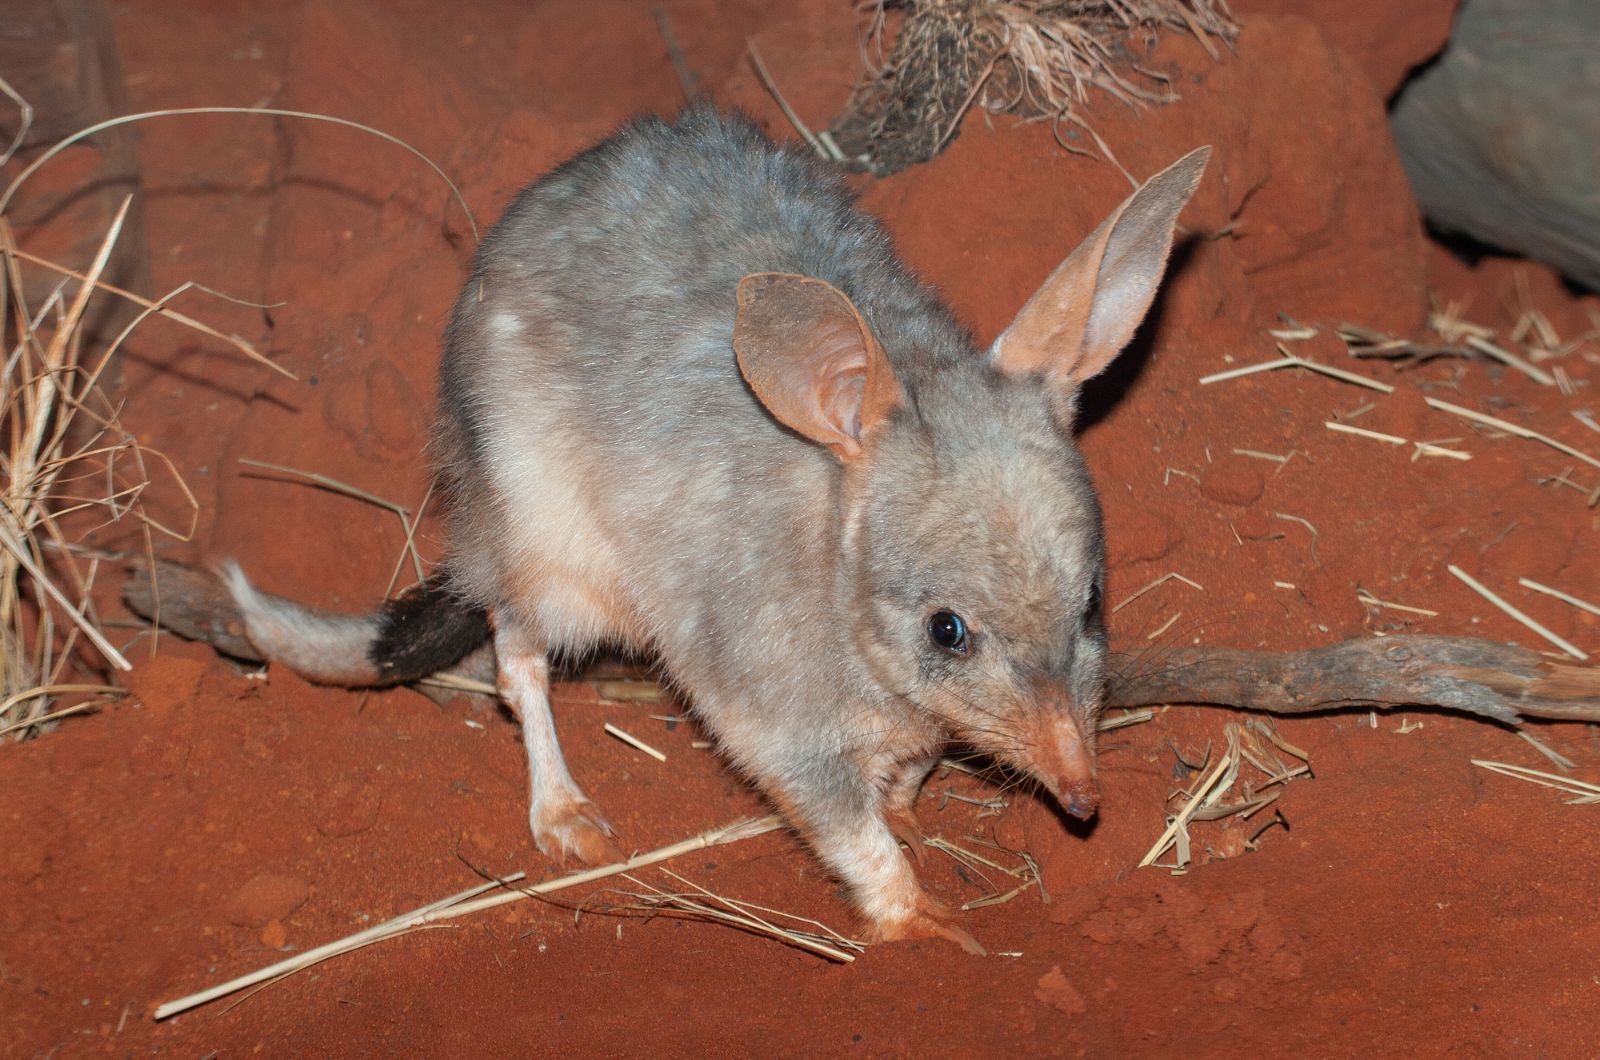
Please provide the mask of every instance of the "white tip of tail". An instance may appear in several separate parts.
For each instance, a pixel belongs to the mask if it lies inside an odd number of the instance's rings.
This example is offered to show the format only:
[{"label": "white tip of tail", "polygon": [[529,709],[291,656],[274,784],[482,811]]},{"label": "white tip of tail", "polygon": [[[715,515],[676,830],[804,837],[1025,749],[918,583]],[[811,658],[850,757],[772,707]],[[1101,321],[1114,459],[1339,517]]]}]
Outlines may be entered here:
[{"label": "white tip of tail", "polygon": [[236,562],[228,560],[221,563],[220,574],[244,622],[246,636],[267,661],[283,665],[311,681],[346,686],[368,684],[377,680],[377,668],[368,660],[368,649],[380,631],[376,616],[347,615],[315,609],[255,589]]}]

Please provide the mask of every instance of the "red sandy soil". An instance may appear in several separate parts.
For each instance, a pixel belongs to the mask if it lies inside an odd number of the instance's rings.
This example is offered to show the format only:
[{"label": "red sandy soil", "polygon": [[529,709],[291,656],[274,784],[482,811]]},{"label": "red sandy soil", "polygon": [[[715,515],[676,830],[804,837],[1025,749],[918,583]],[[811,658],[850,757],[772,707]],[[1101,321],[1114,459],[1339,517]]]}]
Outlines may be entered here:
[{"label": "red sandy soil", "polygon": [[[1284,720],[1282,735],[1310,753],[1316,779],[1289,783],[1253,852],[1242,841],[1265,821],[1196,824],[1197,859],[1185,875],[1135,866],[1160,830],[1178,759],[1220,744],[1226,711],[1177,708],[1105,738],[1103,810],[1091,829],[1071,828],[1030,794],[1013,792],[998,819],[943,794],[994,794],[961,774],[930,781],[919,810],[929,834],[982,835],[1036,857],[1048,888],[966,916],[989,958],[940,943],[877,945],[846,967],[723,926],[570,912],[593,891],[517,905],[332,960],[257,992],[155,1024],[153,1007],[475,884],[478,871],[556,875],[526,836],[524,766],[514,726],[498,713],[400,691],[360,694],[314,687],[275,669],[264,680],[168,636],[152,659],[141,641],[129,700],[4,753],[0,983],[6,1055],[975,1055],[1594,1055],[1600,1048],[1600,839],[1594,809],[1472,766],[1473,757],[1554,768],[1508,729],[1426,713]],[[1600,452],[1600,438],[1568,414],[1593,402],[1598,345],[1565,356],[1573,397],[1486,362],[1447,359],[1414,369],[1350,360],[1327,328],[1343,320],[1420,337],[1430,296],[1464,300],[1468,319],[1506,330],[1527,297],[1567,339],[1588,329],[1600,300],[1576,298],[1537,265],[1457,262],[1425,240],[1384,124],[1380,97],[1439,44],[1451,7],[1388,22],[1387,4],[1327,4],[1329,27],[1237,0],[1246,27],[1235,53],[1213,63],[1193,41],[1169,37],[1149,61],[1172,72],[1183,102],[1136,114],[1097,100],[1093,119],[1129,171],[1144,177],[1202,141],[1218,151],[1185,225],[1202,238],[1181,253],[1155,319],[1113,374],[1091,386],[1083,443],[1106,500],[1112,604],[1172,570],[1205,588],[1170,581],[1114,615],[1117,645],[1157,666],[1164,646],[1193,642],[1287,650],[1402,629],[1545,645],[1445,573],[1455,562],[1588,651],[1600,651],[1596,619],[1516,586],[1520,575],[1599,599],[1600,517],[1581,492],[1548,481],[1577,462],[1536,443],[1480,431],[1422,405],[1431,393]],[[240,457],[315,470],[415,508],[439,332],[473,239],[435,175],[401,151],[349,130],[257,118],[166,118],[142,126],[150,246],[160,289],[193,279],[273,309],[185,299],[190,312],[253,340],[302,377],[289,382],[177,327],[146,324],[124,366],[129,418],[146,442],[168,453],[202,501],[200,533],[176,558],[238,557],[271,590],[354,611],[382,596],[403,542],[396,518],[352,499],[248,472]],[[362,119],[418,146],[458,180],[481,226],[519,186],[638,110],[673,111],[682,99],[647,4],[607,0],[257,4],[144,0],[115,7],[135,107],[265,103]],[[945,157],[861,190],[915,265],[987,340],[1066,251],[1128,190],[1116,168],[1060,150],[1046,128],[973,117]],[[744,784],[657,705],[608,703],[581,679],[559,687],[557,717],[573,771],[637,850],[765,810]],[[849,4],[682,1],[663,5],[706,89],[789,131],[739,55],[751,35],[791,101],[818,126],[840,108],[856,68]],[[796,839],[781,833],[683,858],[674,869],[712,890],[856,930],[848,906]],[[1323,329],[1296,350],[1400,386],[1392,398],[1289,370],[1200,387],[1199,376],[1273,357],[1280,312]],[[1472,451],[1470,463],[1429,457],[1322,426],[1376,398],[1359,426]],[[1600,746],[1585,725],[1529,726],[1595,780]],[[956,905],[987,893],[981,881],[931,851],[922,877]],[[606,720],[642,735],[669,755],[662,765],[600,734]],[[1439,615],[1363,607],[1356,588]],[[177,514],[175,492],[156,490],[157,513]],[[1590,489],[1600,474],[1580,463],[1570,477]],[[1281,465],[1236,450],[1295,455]]]}]

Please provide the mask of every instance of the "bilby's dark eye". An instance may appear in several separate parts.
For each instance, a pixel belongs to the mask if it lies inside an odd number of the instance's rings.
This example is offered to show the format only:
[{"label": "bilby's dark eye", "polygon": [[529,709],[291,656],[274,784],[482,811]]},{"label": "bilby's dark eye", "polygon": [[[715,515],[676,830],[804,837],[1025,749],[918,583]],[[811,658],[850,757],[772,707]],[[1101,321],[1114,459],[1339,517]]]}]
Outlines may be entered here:
[{"label": "bilby's dark eye", "polygon": [[966,623],[960,616],[948,611],[934,612],[928,620],[927,629],[930,640],[940,649],[953,655],[966,655],[970,649],[968,629]]}]

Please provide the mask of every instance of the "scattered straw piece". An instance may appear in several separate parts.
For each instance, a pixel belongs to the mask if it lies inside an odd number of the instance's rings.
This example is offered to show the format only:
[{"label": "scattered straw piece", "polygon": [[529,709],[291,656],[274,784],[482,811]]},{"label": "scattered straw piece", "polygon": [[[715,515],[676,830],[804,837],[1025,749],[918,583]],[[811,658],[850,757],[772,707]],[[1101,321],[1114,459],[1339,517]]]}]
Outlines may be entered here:
[{"label": "scattered straw piece", "polygon": [[272,108],[216,107],[197,107],[154,111],[116,117],[98,123],[75,133],[51,147],[20,172],[0,196],[0,214],[4,211],[22,184],[34,173],[51,159],[74,144],[108,129],[160,117],[192,115],[252,115],[299,119],[327,123],[366,132],[401,148],[426,164],[443,180],[466,216],[475,242],[479,237],[476,222],[460,190],[439,165],[415,148],[395,136],[352,120],[321,114]]},{"label": "scattered straw piece", "polygon": [[196,319],[174,310],[168,304],[179,295],[193,288],[237,303],[241,300],[226,297],[202,285],[191,283],[182,284],[158,303],[97,278],[92,280],[84,274],[15,247],[10,252],[18,259],[85,283],[90,283],[96,288],[138,305],[145,309],[230,345],[251,359],[291,379],[299,379],[296,375],[259,352],[254,346],[235,335],[227,335]]},{"label": "scattered straw piece", "polygon": [[1147,640],[1155,640],[1170,629],[1178,620],[1182,616],[1183,612],[1179,611],[1170,616],[1167,621],[1147,635]]},{"label": "scattered straw piece", "polygon": [[1305,341],[1316,337],[1319,333],[1317,328],[1305,325],[1298,325],[1292,328],[1280,329],[1269,329],[1268,334],[1281,342]]},{"label": "scattered straw piece", "polygon": [[662,702],[670,698],[659,682],[627,679],[610,679],[593,682],[598,698],[615,702],[634,702],[657,703]]},{"label": "scattered straw piece", "polygon": [[406,542],[404,554],[409,554],[418,583],[426,579],[421,558],[415,547],[415,521],[410,509],[364,490],[320,473],[306,471],[278,464],[247,458],[239,458],[238,462],[247,466],[297,477],[312,484],[392,512],[400,521]]},{"label": "scattered straw piece", "polygon": [[1528,440],[1536,441],[1567,455],[1583,461],[1596,468],[1600,468],[1600,459],[1590,455],[1551,437],[1508,421],[1427,396],[1424,400],[1429,407],[1504,431],[1515,436]]},{"label": "scattered straw piece", "polygon": [[498,694],[498,690],[494,684],[464,677],[448,672],[440,672],[417,680],[417,684],[494,696]]},{"label": "scattered straw piece", "polygon": [[82,609],[73,604],[35,561],[25,544],[13,534],[9,526],[0,521],[0,543],[15,556],[18,563],[59,607],[67,614],[107,661],[118,670],[131,671],[133,666],[85,616]]},{"label": "scattered straw piece", "polygon": [[975,798],[961,794],[950,789],[946,788],[940,792],[939,809],[943,811],[951,800],[979,807],[981,812],[977,815],[977,819],[982,819],[988,817],[997,816],[1006,809],[1009,804],[1003,799],[996,797],[986,798]]},{"label": "scattered straw piece", "polygon": [[963,903],[960,908],[963,912],[984,907],[1003,904],[1010,901],[1029,888],[1037,885],[1038,880],[1030,878],[1005,893],[988,896]]},{"label": "scattered straw piece", "polygon": [[1333,421],[1324,421],[1325,428],[1338,432],[1367,438],[1395,445],[1404,445],[1409,444],[1407,439],[1397,436]]},{"label": "scattered straw piece", "polygon": [[[635,900],[634,907],[651,912],[735,925],[759,935],[765,935],[843,963],[851,963],[866,947],[863,942],[847,938],[818,921],[719,895],[669,870],[661,869],[664,874],[692,890],[687,893],[670,892],[647,883],[628,873],[621,874],[621,878],[646,889],[646,893],[620,892]],[[774,923],[777,918],[811,926],[815,931],[784,927]]]},{"label": "scattered straw piece", "polygon": [[0,165],[8,163],[25,141],[33,122],[34,110],[30,103],[9,84],[4,78],[0,78],[0,92],[12,101],[18,108],[18,127],[12,141],[0,155]]},{"label": "scattered straw piece", "polygon": [[1547,586],[1528,578],[1520,577],[1519,585],[1554,597],[1575,607],[1596,615],[1600,615],[1600,605],[1596,605],[1560,590]]},{"label": "scattered straw piece", "polygon": [[1273,462],[1281,466],[1287,464],[1294,454],[1293,450],[1288,454],[1275,454],[1253,449],[1235,448],[1231,452],[1236,455]]},{"label": "scattered straw piece", "polygon": [[[1141,861],[1139,867],[1149,866],[1163,853],[1177,842],[1181,833],[1185,846],[1187,842],[1186,824],[1201,808],[1206,799],[1220,793],[1226,786],[1220,789],[1216,786],[1226,773],[1237,770],[1239,757],[1237,727],[1230,724],[1228,728],[1228,751],[1222,755],[1213,770],[1191,795],[1183,808],[1171,818],[1166,828]],[[1183,867],[1189,859],[1180,851],[1179,868]]]},{"label": "scattered straw piece", "polygon": [[1319,533],[1316,527],[1303,517],[1274,511],[1272,515],[1276,518],[1297,523],[1304,526],[1310,534],[1310,543],[1309,550],[1314,566],[1320,566],[1320,560],[1318,556],[1317,545]]},{"label": "scattered straw piece", "polygon": [[[1052,900],[1045,890],[1036,862],[1026,851],[1015,851],[973,836],[972,838],[983,845],[1020,859],[1020,865],[1008,866],[951,842],[940,836],[923,838],[924,845],[945,853],[979,877],[988,886],[991,893],[963,904],[960,908],[965,911],[1009,902],[1030,887],[1037,886],[1041,893],[1041,900],[1047,904]],[[1023,880],[1020,884],[1002,893],[982,870],[985,868]]]},{"label": "scattered straw piece", "polygon": [[1400,611],[1430,617],[1437,617],[1439,612],[1423,608],[1400,604],[1382,600],[1364,589],[1358,589],[1356,594],[1358,599],[1362,604],[1382,609]]},{"label": "scattered straw piece", "polygon": [[1170,572],[1163,575],[1136,591],[1112,609],[1113,614],[1118,612],[1145,594],[1174,579],[1182,582],[1199,591],[1204,591],[1203,587],[1196,582],[1176,572]]},{"label": "scattered straw piece", "polygon": [[1577,387],[1564,367],[1560,365],[1555,365],[1552,370],[1557,386],[1563,396],[1568,397],[1576,396]]},{"label": "scattered straw piece", "polygon": [[[1243,726],[1232,722],[1225,725],[1226,747],[1212,771],[1194,788],[1173,793],[1168,802],[1181,797],[1184,801],[1179,811],[1168,818],[1168,825],[1139,866],[1155,864],[1179,874],[1188,866],[1191,856],[1190,823],[1236,817],[1247,820],[1273,804],[1282,792],[1263,794],[1264,790],[1312,774],[1308,753],[1285,740],[1267,719],[1251,719]],[[1265,775],[1264,779],[1245,780],[1242,770],[1245,764]],[[1169,850],[1174,854],[1172,863],[1157,863],[1157,859]],[[1190,770],[1198,771],[1202,766],[1186,762],[1179,753],[1179,761]],[[1278,752],[1300,761],[1294,764],[1283,762]],[[1246,846],[1253,849],[1254,835]],[[1229,794],[1237,783],[1238,794]],[[1208,743],[1206,759],[1211,755]]]},{"label": "scattered straw piece", "polygon": [[1266,371],[1292,366],[1301,363],[1300,359],[1289,355],[1281,359],[1227,370],[1201,377],[1197,382],[1201,385],[1209,385],[1220,382],[1227,381]]},{"label": "scattered straw piece", "polygon": [[635,855],[624,862],[582,871],[529,886],[512,888],[505,893],[473,897],[523,878],[521,873],[472,888],[337,941],[307,951],[209,989],[156,1007],[154,1019],[162,1020],[244,988],[286,975],[330,958],[446,920],[614,876],[712,846],[734,843],[782,828],[782,819],[775,814],[761,819],[738,821],[656,850]]},{"label": "scattered straw piece", "polygon": [[686,102],[694,102],[702,96],[699,86],[699,78],[689,65],[666,12],[660,5],[655,5],[652,9],[659,33],[667,50]]},{"label": "scattered straw piece", "polygon": [[763,86],[779,107],[792,126],[808,146],[822,158],[836,161],[840,160],[831,156],[816,135],[793,109],[782,94],[763,60],[752,38],[746,37],[747,53],[750,59],[752,66]]},{"label": "scattered straw piece", "polygon": [[1445,457],[1462,461],[1467,461],[1473,459],[1473,454],[1466,451],[1447,448],[1438,443],[1429,441],[1415,441],[1411,443],[1414,448],[1411,458],[1412,462],[1416,462],[1421,456]]},{"label": "scattered straw piece", "polygon": [[1150,721],[1156,715],[1153,710],[1144,709],[1113,716],[1102,716],[1097,723],[1096,732],[1101,733],[1107,732],[1124,727]]},{"label": "scattered straw piece", "polygon": [[634,736],[609,723],[605,723],[603,727],[605,732],[664,763],[668,760],[666,755],[653,747]]},{"label": "scattered straw piece", "polygon": [[304,952],[293,957],[204,991],[158,1006],[153,1017],[159,1021],[251,985],[286,976],[330,957],[357,949],[407,931],[413,921],[422,921],[430,915],[494,889],[522,880],[526,873],[516,873],[475,886],[333,943]]},{"label": "scattered straw piece", "polygon": [[[1426,395],[1423,400],[1431,408],[1490,427],[1521,438],[1538,442],[1599,469],[1600,459],[1542,433],[1508,421]],[[1258,372],[1288,367],[1298,367],[1342,381],[1387,394],[1393,393],[1397,387],[1354,373],[1349,372],[1290,354],[1280,346],[1282,358],[1200,378],[1199,382],[1204,385]]]},{"label": "scattered straw piece", "polygon": [[1544,638],[1571,656],[1580,660],[1587,660],[1588,655],[1506,601],[1454,564],[1448,564],[1447,570],[1485,599],[1509,616]]},{"label": "scattered straw piece", "polygon": [[1570,805],[1584,805],[1600,803],[1600,786],[1524,767],[1499,762],[1471,759],[1472,764],[1506,776],[1552,788],[1576,796],[1566,801]]},{"label": "scattered straw piece", "polygon": [[1515,734],[1528,743],[1536,750],[1559,768],[1566,770],[1570,770],[1576,767],[1576,763],[1566,756],[1556,751],[1524,729],[1518,729]]},{"label": "scattered straw piece", "polygon": [[[119,697],[127,694],[126,690],[112,686],[95,684],[61,684],[34,687],[15,694],[0,702],[0,717],[4,717],[15,706],[32,698],[55,695],[70,692],[94,692],[99,697]],[[0,727],[0,736],[23,729],[47,723],[68,716],[96,709],[107,702],[107,698],[95,698],[72,706]]]},{"label": "scattered straw piece", "polygon": [[1522,358],[1480,336],[1474,335],[1466,338],[1465,344],[1475,350],[1526,375],[1542,385],[1556,386],[1555,378]]}]

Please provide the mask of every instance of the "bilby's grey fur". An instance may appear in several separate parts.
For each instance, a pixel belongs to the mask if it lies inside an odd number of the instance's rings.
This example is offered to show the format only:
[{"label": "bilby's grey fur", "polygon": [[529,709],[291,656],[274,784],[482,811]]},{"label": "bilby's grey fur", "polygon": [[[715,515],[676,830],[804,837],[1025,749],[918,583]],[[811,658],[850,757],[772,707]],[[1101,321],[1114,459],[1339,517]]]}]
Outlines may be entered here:
[{"label": "bilby's grey fur", "polygon": [[[595,859],[611,854],[610,829],[565,770],[549,719],[547,654],[614,642],[654,651],[727,755],[792,817],[884,937],[936,933],[970,943],[923,895],[893,837],[914,827],[910,801],[941,748],[954,738],[1037,775],[1073,813],[1094,811],[1091,736],[1101,693],[1104,640],[1098,602],[1103,565],[1100,511],[1068,422],[1078,381],[1102,367],[1142,317],[1170,247],[1172,226],[1205,161],[1192,155],[1139,193],[1061,271],[985,358],[934,295],[905,271],[876,222],[857,211],[839,180],[802,154],[771,146],[749,122],[698,105],[673,122],[643,118],[526,189],[483,243],[446,335],[435,448],[450,513],[449,587],[463,607],[484,607],[492,618],[504,698],[522,720],[532,773],[531,826],[541,849]],[[839,451],[780,423],[772,396],[735,361],[736,290],[758,272],[826,280],[880,344],[899,391],[887,414],[841,420],[853,435]],[[326,655],[351,649],[357,626],[330,628],[254,594],[240,576],[233,581],[257,647],[316,678],[339,680]],[[964,657],[930,642],[929,616],[945,610],[964,617],[972,638]],[[745,337],[740,357],[761,357],[760,336]],[[1050,320],[1083,317],[1064,340]],[[1054,366],[1041,349],[1069,345]]]}]

